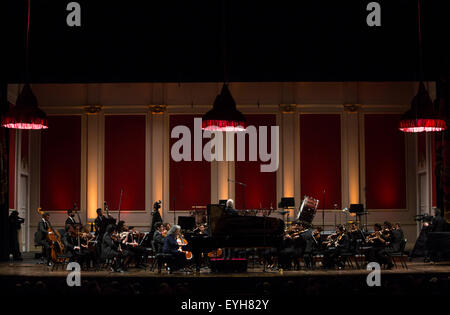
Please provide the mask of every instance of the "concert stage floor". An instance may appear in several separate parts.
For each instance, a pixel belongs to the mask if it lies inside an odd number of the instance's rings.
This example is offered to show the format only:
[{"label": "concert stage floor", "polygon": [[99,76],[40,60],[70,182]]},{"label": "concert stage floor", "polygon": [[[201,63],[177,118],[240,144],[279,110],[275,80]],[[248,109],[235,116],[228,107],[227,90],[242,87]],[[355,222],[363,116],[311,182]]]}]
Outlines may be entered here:
[{"label": "concert stage floor", "polygon": [[328,295],[338,296],[393,295],[450,295],[450,263],[424,263],[422,259],[408,263],[408,269],[398,268],[381,271],[380,280],[381,286],[367,286],[367,277],[371,271],[361,269],[327,270],[271,271],[263,272],[261,265],[254,268],[249,264],[248,273],[212,273],[207,269],[202,269],[200,274],[179,272],[168,274],[165,270],[160,274],[148,270],[132,269],[123,273],[114,273],[107,271],[81,271],[81,287],[68,287],[66,280],[69,271],[63,270],[51,271],[43,265],[38,265],[34,259],[27,259],[12,266],[7,263],[0,263],[1,294],[10,295],[67,295],[125,295],[129,296],[140,295],[165,298],[176,297],[177,301],[194,296],[206,298],[241,297],[250,298],[260,296],[265,296],[275,299],[288,296],[292,297]]}]

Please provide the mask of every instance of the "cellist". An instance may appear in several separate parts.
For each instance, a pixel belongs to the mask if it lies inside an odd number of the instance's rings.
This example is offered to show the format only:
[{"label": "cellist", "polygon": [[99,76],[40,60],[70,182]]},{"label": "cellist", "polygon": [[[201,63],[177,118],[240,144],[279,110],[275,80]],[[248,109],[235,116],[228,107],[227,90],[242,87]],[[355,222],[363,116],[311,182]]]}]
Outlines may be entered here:
[{"label": "cellist", "polygon": [[42,220],[39,221],[37,229],[35,236],[35,243],[43,247],[43,254],[46,259],[46,263],[49,267],[51,264],[51,260],[50,243],[48,239],[48,235],[53,233],[51,230],[51,225],[49,220],[50,218],[50,214],[46,212],[45,211],[42,215]]}]

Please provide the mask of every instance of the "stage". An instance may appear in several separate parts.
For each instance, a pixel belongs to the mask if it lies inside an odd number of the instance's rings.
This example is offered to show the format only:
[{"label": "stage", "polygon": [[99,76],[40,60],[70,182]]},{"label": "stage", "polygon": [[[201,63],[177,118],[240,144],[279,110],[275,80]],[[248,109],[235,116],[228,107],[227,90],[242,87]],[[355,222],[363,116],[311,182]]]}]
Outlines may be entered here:
[{"label": "stage", "polygon": [[193,296],[206,297],[242,297],[267,296],[276,298],[280,296],[353,295],[391,295],[428,294],[448,295],[450,286],[450,262],[424,263],[422,258],[408,262],[408,270],[399,266],[390,270],[381,270],[381,287],[368,287],[366,279],[370,272],[363,269],[325,270],[320,269],[312,270],[282,271],[275,270],[263,271],[262,266],[249,264],[248,272],[240,273],[213,273],[207,268],[202,268],[200,273],[175,272],[169,275],[164,269],[160,275],[155,271],[131,268],[123,273],[114,273],[106,270],[96,271],[81,271],[81,287],[69,287],[65,281],[70,271],[60,269],[52,271],[46,266],[37,264],[37,260],[28,258],[21,262],[15,262],[12,266],[8,263],[0,263],[0,277],[2,284],[2,293],[7,295],[42,294],[61,295],[65,294],[88,295],[146,295],[160,297],[176,296],[177,298]]}]

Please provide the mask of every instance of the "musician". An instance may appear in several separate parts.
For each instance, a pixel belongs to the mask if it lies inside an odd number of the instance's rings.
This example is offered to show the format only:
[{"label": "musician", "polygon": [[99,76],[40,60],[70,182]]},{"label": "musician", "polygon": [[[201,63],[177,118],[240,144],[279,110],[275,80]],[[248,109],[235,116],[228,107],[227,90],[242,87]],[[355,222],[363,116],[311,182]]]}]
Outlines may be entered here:
[{"label": "musician", "polygon": [[171,228],[171,224],[169,223],[164,223],[164,226],[163,235],[166,236],[168,232]]},{"label": "musician", "polygon": [[296,246],[296,242],[294,238],[295,233],[298,233],[299,229],[299,225],[296,223],[292,223],[285,233],[283,239],[283,243],[279,252],[278,262],[279,268],[287,270],[291,269],[292,262],[297,252],[298,253]]},{"label": "musician", "polygon": [[386,231],[384,234],[382,228],[380,224],[376,223],[374,226],[374,232],[367,239],[367,243],[372,246],[366,253],[366,260],[369,262],[376,262],[382,265],[386,265],[388,269],[391,269],[393,266],[392,260],[390,258],[387,254],[385,247],[388,245],[388,239]]},{"label": "musician", "polygon": [[227,215],[229,215],[233,216],[238,215],[238,213],[234,208],[234,203],[233,199],[228,199],[226,203],[226,206],[224,210]]},{"label": "musician", "polygon": [[173,258],[173,263],[171,263],[172,272],[185,267],[186,263],[186,257],[184,253],[180,251],[180,246],[177,241],[177,238],[180,234],[181,227],[175,224],[168,232],[164,240],[163,253],[171,254]]},{"label": "musician", "polygon": [[333,268],[337,267],[341,269],[345,267],[343,262],[339,258],[340,255],[349,251],[350,249],[350,240],[348,235],[343,225],[337,225],[336,230],[335,237],[328,241],[327,247],[324,253],[324,259],[323,266],[326,268]]},{"label": "musician", "polygon": [[157,253],[161,253],[164,245],[164,239],[163,232],[165,228],[162,222],[157,222],[153,225],[155,226],[155,231],[153,237],[153,246],[156,254]]},{"label": "musician", "polygon": [[200,224],[194,231],[197,235],[200,235],[205,237],[208,236],[208,233],[204,224]]},{"label": "musician", "polygon": [[130,226],[129,229],[125,244],[128,245],[128,249],[132,254],[135,258],[136,267],[139,268],[146,268],[145,260],[147,256],[147,250],[142,246],[138,243],[139,233],[135,228],[135,227]]},{"label": "musician", "polygon": [[88,247],[85,242],[81,240],[81,236],[78,228],[68,224],[65,229],[66,233],[62,236],[62,240],[64,247],[66,257],[68,257],[70,261],[74,261],[78,262],[82,266],[89,267],[92,256],[87,247]]},{"label": "musician", "polygon": [[37,231],[35,234],[35,243],[38,245],[42,246],[44,258],[46,259],[46,264],[50,266],[51,264],[51,259],[50,244],[47,238],[49,234],[50,234],[54,233],[48,230],[51,226],[49,219],[50,219],[50,214],[46,212],[42,214],[42,218],[39,222],[38,224]]},{"label": "musician", "polygon": [[75,227],[76,223],[74,218],[75,216],[75,214],[72,209],[68,209],[67,212],[68,217],[67,218],[65,222],[65,227],[67,231],[67,226],[70,226]]},{"label": "musician", "polygon": [[102,238],[101,248],[102,258],[103,260],[110,259],[113,261],[111,265],[112,271],[117,272],[123,272],[120,259],[122,250],[119,246],[119,243],[113,235],[115,231],[115,227],[112,225],[108,225],[104,234]]}]

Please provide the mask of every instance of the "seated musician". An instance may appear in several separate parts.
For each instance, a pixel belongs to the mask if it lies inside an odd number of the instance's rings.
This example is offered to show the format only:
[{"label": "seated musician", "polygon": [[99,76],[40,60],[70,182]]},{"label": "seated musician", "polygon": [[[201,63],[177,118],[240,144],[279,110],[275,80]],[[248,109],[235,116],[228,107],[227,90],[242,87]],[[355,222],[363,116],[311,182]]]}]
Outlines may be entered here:
[{"label": "seated musician", "polygon": [[206,236],[204,237],[208,236],[208,233],[204,224],[200,224],[195,230],[194,228],[194,232],[199,235]]},{"label": "seated musician", "polygon": [[146,267],[145,260],[147,257],[147,251],[144,246],[139,245],[138,240],[139,233],[135,228],[135,227],[130,226],[129,229],[127,237],[125,241],[125,243],[127,246],[128,250],[132,253],[135,258],[136,267],[139,268],[144,268]]},{"label": "seated musician", "polygon": [[278,262],[279,268],[287,270],[291,269],[292,262],[294,257],[296,253],[296,245],[294,240],[295,234],[299,232],[299,227],[297,223],[293,223],[286,231],[283,239],[283,243],[279,252],[278,258]]},{"label": "seated musician", "polygon": [[155,225],[155,231],[153,237],[153,246],[155,253],[155,254],[163,252],[162,251],[162,249],[164,245],[164,237],[163,232],[165,228],[162,222],[156,222]]},{"label": "seated musician", "polygon": [[227,215],[232,215],[230,216],[238,215],[238,213],[234,208],[234,203],[233,199],[228,199],[226,203],[226,206],[224,210]]},{"label": "seated musician", "polygon": [[38,245],[42,246],[43,250],[43,255],[46,260],[46,264],[51,266],[51,259],[50,244],[47,238],[49,234],[53,233],[54,232],[49,231],[50,225],[51,226],[49,219],[50,219],[50,214],[48,213],[43,213],[42,216],[42,220],[39,221],[37,230],[35,234],[35,244]]},{"label": "seated musician", "polygon": [[75,227],[76,223],[74,218],[75,216],[75,215],[72,209],[68,209],[67,212],[68,217],[67,218],[65,222],[65,226],[66,230],[68,225]]},{"label": "seated musician", "polygon": [[333,268],[337,267],[341,269],[345,267],[343,262],[339,259],[341,254],[348,252],[350,247],[350,240],[348,235],[343,225],[337,225],[336,228],[336,232],[335,237],[328,241],[327,247],[324,253],[324,260],[323,264],[325,268]]},{"label": "seated musician", "polygon": [[366,241],[371,247],[366,254],[366,258],[367,262],[376,262],[382,265],[386,265],[388,269],[392,268],[393,264],[390,258],[387,254],[385,248],[387,245],[388,239],[386,231],[383,234],[383,230],[380,224],[376,223],[374,226],[374,232],[370,234]]},{"label": "seated musician", "polygon": [[184,253],[180,251],[180,246],[177,241],[177,239],[180,234],[181,227],[175,224],[168,232],[164,240],[163,253],[167,254],[171,254],[173,258],[173,262],[171,263],[171,267],[172,271],[174,271],[185,267],[186,263],[186,257]]},{"label": "seated musician", "polygon": [[64,245],[65,254],[69,259],[70,261],[74,261],[78,262],[82,266],[86,266],[87,269],[90,265],[91,257],[91,253],[89,252],[87,244],[81,240],[81,236],[77,235],[80,233],[77,228],[69,224],[65,228],[66,233],[62,237],[62,241]]},{"label": "seated musician", "polygon": [[122,249],[118,246],[120,245],[113,235],[115,231],[115,227],[112,225],[108,225],[105,233],[102,238],[102,242],[101,245],[102,249],[101,251],[103,260],[109,259],[113,261],[111,265],[112,271],[117,272],[123,272],[121,265],[121,253]]}]

